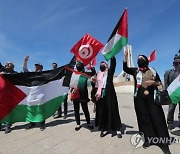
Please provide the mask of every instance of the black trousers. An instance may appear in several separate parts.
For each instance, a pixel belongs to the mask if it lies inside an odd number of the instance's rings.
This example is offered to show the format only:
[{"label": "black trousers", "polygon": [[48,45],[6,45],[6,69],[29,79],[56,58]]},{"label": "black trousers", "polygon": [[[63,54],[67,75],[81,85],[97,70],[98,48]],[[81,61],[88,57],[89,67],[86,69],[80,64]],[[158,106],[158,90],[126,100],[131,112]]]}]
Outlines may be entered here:
[{"label": "black trousers", "polygon": [[[67,103],[67,96],[66,99],[64,101],[64,115],[67,115],[68,106]],[[58,110],[58,115],[62,115],[62,107],[60,106]]]},{"label": "black trousers", "polygon": [[[66,97],[63,104],[64,104],[64,114],[66,117],[68,108],[67,99],[68,97]],[[57,111],[57,114],[61,116],[62,114],[62,108],[61,105]]]},{"label": "black trousers", "polygon": [[88,102],[73,101],[74,108],[75,118],[77,125],[80,125],[80,112],[79,114],[80,107],[80,103],[81,105],[82,109],[85,115],[85,117],[88,125],[89,123],[90,125],[90,116],[88,108]]},{"label": "black trousers", "polygon": [[[173,104],[173,103],[169,105],[168,113],[167,118],[167,123],[169,124],[173,124],[174,120],[174,114],[177,104]],[[180,122],[180,106],[179,104],[179,110],[178,119]]]}]

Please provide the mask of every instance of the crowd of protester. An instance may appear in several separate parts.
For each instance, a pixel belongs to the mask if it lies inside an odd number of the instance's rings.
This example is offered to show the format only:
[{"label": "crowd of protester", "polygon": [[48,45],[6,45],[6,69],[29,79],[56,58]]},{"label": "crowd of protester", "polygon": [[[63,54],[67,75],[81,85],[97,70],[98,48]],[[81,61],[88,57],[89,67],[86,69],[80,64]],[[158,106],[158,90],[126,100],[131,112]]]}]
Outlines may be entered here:
[{"label": "crowd of protester", "polygon": [[[93,130],[96,126],[100,132],[100,137],[105,137],[108,133],[112,133],[112,135],[114,131],[118,138],[122,138],[121,129],[122,131],[122,126],[116,93],[114,88],[113,81],[114,74],[116,67],[116,58],[112,57],[110,60],[110,66],[108,66],[108,63],[104,61],[100,63],[99,69],[97,72],[94,67],[91,67],[91,71],[87,72],[85,71],[85,67],[81,61],[77,61],[74,68],[78,72],[86,74],[91,77],[92,81],[91,83],[92,87],[91,96],[89,96],[87,85],[87,80],[84,81],[84,88],[79,88],[69,87],[70,92],[79,94],[79,98],[72,99],[76,124],[75,131],[79,131],[81,129],[80,116],[80,103],[86,119],[88,129]],[[174,125],[174,115],[175,109],[177,105],[170,104],[168,113],[166,121],[162,107],[154,103],[154,92],[156,88],[162,84],[162,83],[157,71],[153,68],[149,67],[149,63],[148,58],[144,55],[139,55],[137,61],[138,67],[130,68],[127,64],[128,52],[124,52],[123,70],[128,74],[132,75],[134,79],[134,105],[137,121],[139,132],[143,132],[145,139],[143,146],[145,148],[155,144],[148,141],[148,137],[170,138],[168,130],[172,130],[175,126]],[[166,89],[180,73],[180,55],[175,55],[173,63],[173,68],[166,71],[164,75],[164,88]],[[0,75],[8,74],[19,73],[15,71],[15,66],[12,62],[8,62],[4,65],[0,64]],[[89,97],[94,104],[95,120],[95,125],[92,125],[88,107]],[[3,129],[6,134],[12,132],[12,124],[0,124],[0,128]],[[28,64],[29,56],[25,56],[22,67],[22,72],[31,72],[28,68]],[[163,152],[168,154],[170,153],[169,146],[170,143],[163,144],[157,144],[162,150]],[[40,62],[36,64],[34,64],[35,68],[34,72],[39,72],[43,71],[43,66]],[[62,117],[62,107],[60,106],[56,113],[53,114],[54,119]],[[68,106],[67,101],[68,97],[65,98],[64,105],[64,119],[68,118],[67,117],[67,108]],[[40,123],[40,129],[42,132],[45,128],[45,120]],[[58,67],[57,63],[53,62],[52,65],[52,70],[56,70]],[[30,122],[27,129],[30,129],[34,127],[36,123]],[[180,107],[179,105],[178,126],[180,128]]]}]

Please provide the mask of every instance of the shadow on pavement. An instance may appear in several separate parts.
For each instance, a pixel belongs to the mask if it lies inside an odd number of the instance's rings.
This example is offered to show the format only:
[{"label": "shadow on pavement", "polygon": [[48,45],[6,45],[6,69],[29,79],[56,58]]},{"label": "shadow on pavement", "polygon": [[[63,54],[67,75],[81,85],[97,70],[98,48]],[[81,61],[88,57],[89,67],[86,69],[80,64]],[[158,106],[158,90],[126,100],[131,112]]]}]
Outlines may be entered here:
[{"label": "shadow on pavement", "polygon": [[55,120],[48,123],[46,123],[46,127],[51,127],[59,125],[65,124],[76,121],[73,119],[57,119],[59,120]]},{"label": "shadow on pavement", "polygon": [[180,136],[180,130],[175,130],[177,131],[171,131],[170,133],[177,136]]}]

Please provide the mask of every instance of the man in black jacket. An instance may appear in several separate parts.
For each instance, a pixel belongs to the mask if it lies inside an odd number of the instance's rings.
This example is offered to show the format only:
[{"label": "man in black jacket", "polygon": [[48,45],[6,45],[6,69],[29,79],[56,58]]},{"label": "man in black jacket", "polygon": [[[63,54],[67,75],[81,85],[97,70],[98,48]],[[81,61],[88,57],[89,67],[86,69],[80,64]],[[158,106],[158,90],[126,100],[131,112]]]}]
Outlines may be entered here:
[{"label": "man in black jacket", "polygon": [[[164,81],[165,89],[167,89],[170,84],[176,79],[180,72],[180,55],[175,55],[173,64],[174,68],[166,71],[164,75]],[[175,109],[177,104],[173,104],[173,103],[169,105],[169,108],[167,118],[168,129],[171,130],[173,129],[174,115]],[[179,113],[178,118],[179,124],[178,122],[178,127],[180,127],[180,104],[179,106]]]}]

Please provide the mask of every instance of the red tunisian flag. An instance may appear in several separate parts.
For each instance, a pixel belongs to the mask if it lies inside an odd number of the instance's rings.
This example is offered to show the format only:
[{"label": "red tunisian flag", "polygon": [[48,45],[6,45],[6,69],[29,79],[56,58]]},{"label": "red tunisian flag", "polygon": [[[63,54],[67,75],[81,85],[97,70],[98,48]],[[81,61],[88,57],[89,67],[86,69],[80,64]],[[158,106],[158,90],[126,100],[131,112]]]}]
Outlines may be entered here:
[{"label": "red tunisian flag", "polygon": [[97,63],[96,57],[95,57],[86,68],[87,70],[91,70],[91,67],[94,67]]},{"label": "red tunisian flag", "polygon": [[151,54],[148,59],[149,61],[150,62],[156,60],[156,50],[154,50]]},{"label": "red tunisian flag", "polygon": [[77,62],[78,61],[82,61],[82,62],[84,65],[85,66],[90,63],[102,48],[103,47],[105,46],[100,42],[94,38],[90,35],[89,34],[85,34],[83,38],[76,43],[78,44],[75,44],[71,50],[71,52],[73,52],[75,54]]}]

